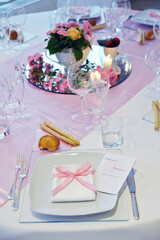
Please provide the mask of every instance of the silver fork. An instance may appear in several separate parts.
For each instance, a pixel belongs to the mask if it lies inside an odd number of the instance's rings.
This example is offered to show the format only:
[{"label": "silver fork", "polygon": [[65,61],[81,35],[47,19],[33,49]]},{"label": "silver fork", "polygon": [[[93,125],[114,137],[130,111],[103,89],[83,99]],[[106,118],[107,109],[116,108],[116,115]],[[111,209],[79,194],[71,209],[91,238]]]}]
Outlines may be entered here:
[{"label": "silver fork", "polygon": [[26,160],[25,162],[24,160],[23,165],[20,171],[19,178],[19,185],[17,191],[16,196],[12,204],[11,209],[15,211],[15,209],[16,211],[19,207],[20,193],[22,180],[27,176],[28,168],[28,164]]},{"label": "silver fork", "polygon": [[14,178],[13,183],[10,190],[8,195],[8,199],[13,199],[15,196],[15,192],[17,177],[18,172],[21,168],[23,163],[23,154],[19,153],[17,154],[16,165],[15,167],[16,169]]}]

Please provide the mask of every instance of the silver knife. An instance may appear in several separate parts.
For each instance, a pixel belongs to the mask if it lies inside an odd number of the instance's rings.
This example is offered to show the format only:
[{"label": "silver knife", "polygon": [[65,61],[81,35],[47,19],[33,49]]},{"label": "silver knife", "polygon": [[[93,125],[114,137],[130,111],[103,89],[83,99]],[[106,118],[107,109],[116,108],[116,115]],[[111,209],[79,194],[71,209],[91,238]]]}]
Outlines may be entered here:
[{"label": "silver knife", "polygon": [[129,174],[127,178],[127,181],[131,195],[132,203],[133,215],[136,220],[140,219],[139,218],[139,213],[136,197],[136,190],[134,176],[134,172],[133,167]]}]

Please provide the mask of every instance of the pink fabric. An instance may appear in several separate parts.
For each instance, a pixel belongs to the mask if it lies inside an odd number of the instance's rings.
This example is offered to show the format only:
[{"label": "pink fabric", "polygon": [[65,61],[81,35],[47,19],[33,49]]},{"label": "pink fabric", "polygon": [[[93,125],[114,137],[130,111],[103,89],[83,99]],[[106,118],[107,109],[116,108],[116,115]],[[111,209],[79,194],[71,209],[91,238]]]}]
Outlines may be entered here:
[{"label": "pink fabric", "polygon": [[[46,154],[51,154],[44,152],[32,152],[32,148],[36,130],[43,121],[47,120],[60,127],[70,126],[74,131],[74,135],[81,140],[88,132],[84,129],[87,124],[80,124],[73,121],[70,116],[72,108],[80,104],[80,97],[76,95],[68,95],[51,93],[37,88],[26,81],[25,84],[25,90],[24,103],[32,117],[31,121],[25,124],[18,124],[16,130],[12,131],[13,136],[12,140],[6,143],[0,142],[0,161],[1,165],[0,172],[0,205],[2,205],[8,200],[7,196],[13,180],[15,169],[16,156],[18,152],[24,152],[25,156],[30,162],[29,172],[26,182],[23,182],[23,186],[30,181],[33,169],[40,157]],[[107,106],[105,110],[105,114],[111,114],[132,98],[137,93],[147,84],[154,79],[154,73],[146,65],[144,61],[144,56],[148,45],[140,46],[134,42],[129,41],[125,44],[121,43],[121,49],[123,53],[128,55],[132,63],[132,72],[128,79],[119,85],[109,90]],[[14,66],[17,58],[21,64],[27,64],[27,57],[37,52],[44,52],[44,45],[43,43],[20,53],[17,57],[3,63],[1,63],[1,71],[9,73],[14,74]],[[154,43],[158,45],[158,41]],[[15,126],[14,122],[13,126]]]},{"label": "pink fabric", "polygon": [[60,165],[56,167],[57,173],[53,174],[53,178],[55,177],[62,178],[66,178],[59,186],[52,190],[52,195],[54,196],[61,191],[66,187],[75,179],[81,184],[85,187],[93,191],[97,190],[96,189],[94,185],[89,183],[85,181],[78,177],[82,176],[86,176],[90,174],[94,175],[94,171],[89,169],[93,166],[88,162],[87,162],[78,169],[77,170],[76,172],[71,172],[67,167]]}]

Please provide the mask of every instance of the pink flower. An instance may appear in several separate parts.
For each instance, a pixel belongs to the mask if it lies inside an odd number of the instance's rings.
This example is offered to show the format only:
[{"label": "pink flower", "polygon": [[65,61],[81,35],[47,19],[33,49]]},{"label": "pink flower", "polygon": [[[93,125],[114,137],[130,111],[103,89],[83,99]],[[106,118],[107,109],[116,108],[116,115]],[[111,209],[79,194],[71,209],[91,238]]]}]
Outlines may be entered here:
[{"label": "pink flower", "polygon": [[101,72],[101,70],[102,70],[100,65],[98,65],[96,69],[97,71]]},{"label": "pink flower", "polygon": [[60,29],[61,30],[57,31],[57,34],[65,36],[69,36],[67,32],[63,29],[64,30]]},{"label": "pink flower", "polygon": [[46,35],[50,35],[52,32],[50,29],[47,33],[46,31]]},{"label": "pink flower", "polygon": [[79,24],[77,22],[71,21],[67,24],[68,29],[69,28],[75,27],[79,28]]},{"label": "pink flower", "polygon": [[89,42],[89,38],[87,34],[84,32],[83,35],[84,39]]},{"label": "pink flower", "polygon": [[61,92],[67,92],[65,91],[69,90],[68,83],[67,85],[67,80],[65,79],[62,83],[58,83],[57,86],[58,91]]},{"label": "pink flower", "polygon": [[83,28],[85,33],[89,34],[90,38],[92,35],[92,25],[87,21],[83,21]]}]

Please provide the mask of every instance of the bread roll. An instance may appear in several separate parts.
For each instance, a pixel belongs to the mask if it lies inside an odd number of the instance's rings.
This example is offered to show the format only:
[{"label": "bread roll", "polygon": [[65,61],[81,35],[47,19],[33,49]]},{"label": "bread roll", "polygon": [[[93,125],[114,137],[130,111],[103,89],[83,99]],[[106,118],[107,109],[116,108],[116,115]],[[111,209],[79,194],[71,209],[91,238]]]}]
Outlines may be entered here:
[{"label": "bread roll", "polygon": [[45,135],[41,137],[39,141],[38,146],[41,150],[47,150],[45,149],[52,151],[58,149],[58,148],[60,144],[59,138],[58,140],[56,137],[49,135]]}]

